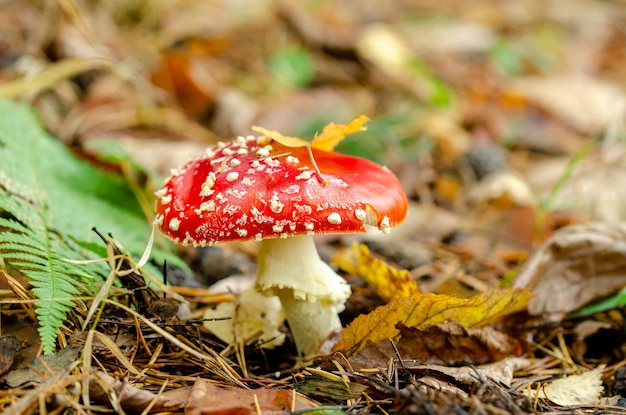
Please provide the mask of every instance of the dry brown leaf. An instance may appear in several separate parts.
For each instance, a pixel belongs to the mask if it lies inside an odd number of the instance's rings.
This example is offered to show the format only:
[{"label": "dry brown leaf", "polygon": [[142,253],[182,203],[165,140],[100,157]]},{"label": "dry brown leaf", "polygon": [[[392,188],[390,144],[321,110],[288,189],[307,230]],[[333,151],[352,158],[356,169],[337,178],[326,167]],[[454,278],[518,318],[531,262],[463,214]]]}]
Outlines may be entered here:
[{"label": "dry brown leaf", "polygon": [[513,281],[513,286],[518,288],[527,287],[534,295],[528,306],[529,313],[533,315],[543,315],[555,320],[595,299],[608,295],[626,285],[626,225],[615,223],[592,222],[587,224],[570,225],[554,233],[530,258]]},{"label": "dry brown leaf", "polygon": [[366,315],[358,316],[341,334],[339,340],[334,347],[334,351],[342,351],[350,355],[357,353],[365,347],[368,341],[376,343],[386,339],[395,339],[400,333],[399,326],[403,325],[411,328],[422,328],[426,325],[453,321],[461,324],[466,327],[479,327],[490,323],[504,316],[525,309],[530,297],[526,290],[518,289],[492,289],[468,299],[430,293],[424,294],[420,293],[408,297],[396,299]]},{"label": "dry brown leaf", "polygon": [[210,71],[206,69],[206,64],[202,65],[200,60],[201,56],[196,56],[188,48],[181,50],[166,51],[162,54],[160,62],[152,74],[152,82],[157,86],[172,94],[177,99],[177,103],[181,106],[185,113],[194,119],[201,119],[207,115],[213,106],[216,86],[211,84]]},{"label": "dry brown leaf", "polygon": [[186,415],[251,415],[261,413],[265,415],[280,414],[309,409],[320,405],[293,390],[277,389],[262,389],[248,390],[225,385],[219,385],[205,379],[197,379],[185,408]]},{"label": "dry brown leaf", "polygon": [[[410,353],[416,356],[421,355],[425,357],[430,354],[429,360],[433,361],[436,359],[446,364],[452,365],[464,362],[470,362],[478,364],[499,360],[511,355],[520,355],[522,350],[519,341],[489,326],[474,328],[467,328],[456,322],[429,325],[421,329],[414,329],[401,327],[401,337],[398,343],[401,354]],[[415,360],[422,360],[417,356]]]},{"label": "dry brown leaf", "polygon": [[333,50],[348,50],[353,47],[363,17],[358,11],[370,8],[375,9],[377,17],[383,5],[379,2],[369,6],[364,2],[359,2],[359,8],[348,2],[297,2],[284,0],[278,2],[280,6],[280,13],[299,34],[306,44],[310,44],[327,47]]},{"label": "dry brown leaf", "polygon": [[514,358],[510,358],[489,365],[477,366],[450,367],[434,365],[417,366],[411,365],[405,365],[410,373],[419,379],[418,387],[422,393],[428,393],[435,390],[444,392],[448,394],[466,397],[469,396],[467,392],[468,386],[476,388],[485,386],[487,382],[497,382],[509,386],[513,378],[514,371],[529,364],[529,359]]},{"label": "dry brown leaf", "polygon": [[51,377],[51,373],[56,373],[64,369],[71,367],[77,359],[81,349],[76,347],[66,347],[53,354],[41,356],[35,359],[27,365],[9,372],[3,380],[11,388],[20,386],[26,384],[33,384],[42,383]]},{"label": "dry brown leaf", "polygon": [[384,261],[372,255],[367,246],[363,244],[355,244],[349,252],[336,256],[333,260],[339,267],[348,273],[361,276],[367,282],[374,287],[378,295],[386,301],[390,301],[395,298],[406,297],[419,293],[419,289],[415,281],[411,278],[410,273],[406,270],[398,269],[389,265]]},{"label": "dry brown leaf", "polygon": [[16,353],[20,350],[21,346],[19,341],[17,337],[10,335],[6,336],[0,336],[0,376],[7,372],[12,365],[13,364]]},{"label": "dry brown leaf", "polygon": [[[426,364],[454,365],[465,364],[470,364],[474,365],[501,360],[509,356],[521,354],[521,345],[517,340],[491,327],[467,328],[457,323],[430,324],[420,329],[398,326],[400,333],[394,343],[399,354],[403,361],[413,365]],[[352,367],[356,369],[370,367],[385,367],[388,363],[389,357],[395,355],[395,351],[389,341],[382,341],[375,344],[369,343],[359,354],[349,357]]]}]

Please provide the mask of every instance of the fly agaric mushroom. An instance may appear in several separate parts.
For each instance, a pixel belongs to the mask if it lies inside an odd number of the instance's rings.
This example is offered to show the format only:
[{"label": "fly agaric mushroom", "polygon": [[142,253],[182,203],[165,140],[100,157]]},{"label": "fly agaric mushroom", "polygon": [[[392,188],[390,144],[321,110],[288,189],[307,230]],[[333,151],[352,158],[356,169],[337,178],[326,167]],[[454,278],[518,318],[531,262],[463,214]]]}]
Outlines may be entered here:
[{"label": "fly agaric mushroom", "polygon": [[163,233],[177,243],[185,245],[204,246],[224,242],[255,240],[260,241],[256,287],[262,294],[278,296],[283,306],[299,355],[315,353],[324,340],[341,325],[338,315],[351,292],[349,285],[319,258],[312,235],[321,234],[366,232],[366,225],[373,225],[385,233],[404,220],[407,213],[407,198],[398,180],[390,170],[368,160],[308,146],[293,147],[267,135],[240,137],[229,143],[220,142],[204,154],[176,170],[157,193],[156,222]]}]

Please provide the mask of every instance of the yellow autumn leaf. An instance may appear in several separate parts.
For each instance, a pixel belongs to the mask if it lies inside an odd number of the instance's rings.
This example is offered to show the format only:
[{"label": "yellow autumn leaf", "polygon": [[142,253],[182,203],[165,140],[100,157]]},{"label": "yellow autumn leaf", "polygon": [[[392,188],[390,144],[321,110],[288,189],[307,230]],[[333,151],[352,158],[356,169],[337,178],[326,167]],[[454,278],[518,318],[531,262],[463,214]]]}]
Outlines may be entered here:
[{"label": "yellow autumn leaf", "polygon": [[365,130],[364,123],[370,120],[368,117],[362,115],[354,118],[347,124],[338,124],[330,123],[323,128],[322,133],[316,136],[310,143],[300,138],[292,136],[286,136],[274,130],[270,130],[257,126],[253,126],[252,130],[262,134],[288,147],[301,147],[309,145],[314,148],[326,151],[331,151],[344,139],[346,135]]},{"label": "yellow autumn leaf", "polygon": [[360,115],[351,120],[348,124],[338,124],[330,123],[323,128],[322,133],[314,138],[311,143],[312,147],[318,149],[328,151],[332,151],[346,136],[357,132],[366,130],[363,124],[370,120],[367,116]]},{"label": "yellow autumn leaf", "polygon": [[507,315],[525,309],[530,298],[530,294],[524,289],[504,289],[496,288],[482,293],[468,299],[429,293],[420,293],[407,297],[396,299],[366,315],[359,316],[343,331],[333,349],[351,355],[359,352],[366,346],[367,342],[377,343],[383,340],[396,338],[400,333],[396,325],[400,324],[412,328],[421,328],[429,324],[449,322],[456,322],[468,328],[483,326]]},{"label": "yellow autumn leaf", "polygon": [[260,133],[288,147],[292,147],[296,148],[305,146],[309,144],[308,142],[300,138],[292,136],[286,136],[274,130],[269,130],[262,127],[256,126],[252,126],[252,130],[256,132]]},{"label": "yellow autumn leaf", "polygon": [[354,243],[350,251],[339,255],[332,260],[342,269],[351,274],[360,276],[369,284],[374,287],[378,295],[386,301],[390,301],[397,298],[410,296],[419,293],[419,289],[415,281],[411,278],[410,274],[407,270],[394,268],[382,260],[372,255],[367,246],[363,244]]}]

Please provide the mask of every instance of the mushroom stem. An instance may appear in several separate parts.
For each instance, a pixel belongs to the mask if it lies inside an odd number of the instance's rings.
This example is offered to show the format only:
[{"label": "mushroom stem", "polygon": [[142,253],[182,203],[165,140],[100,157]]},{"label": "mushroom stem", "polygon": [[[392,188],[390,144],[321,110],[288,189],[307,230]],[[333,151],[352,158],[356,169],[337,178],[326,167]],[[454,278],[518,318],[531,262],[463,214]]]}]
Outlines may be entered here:
[{"label": "mushroom stem", "polygon": [[295,341],[298,354],[304,356],[317,352],[324,340],[334,331],[342,327],[337,313],[342,311],[351,291],[346,281],[334,272],[331,267],[320,259],[312,236],[297,236],[286,239],[266,239],[261,242],[258,255],[257,288],[266,295],[277,295],[281,301]]},{"label": "mushroom stem", "polygon": [[326,338],[336,330],[341,329],[341,323],[337,314],[336,308],[329,304],[321,301],[314,302],[298,300],[294,298],[293,293],[289,290],[278,290],[277,296],[280,300],[292,334],[294,339],[299,356],[306,356],[316,353]]}]

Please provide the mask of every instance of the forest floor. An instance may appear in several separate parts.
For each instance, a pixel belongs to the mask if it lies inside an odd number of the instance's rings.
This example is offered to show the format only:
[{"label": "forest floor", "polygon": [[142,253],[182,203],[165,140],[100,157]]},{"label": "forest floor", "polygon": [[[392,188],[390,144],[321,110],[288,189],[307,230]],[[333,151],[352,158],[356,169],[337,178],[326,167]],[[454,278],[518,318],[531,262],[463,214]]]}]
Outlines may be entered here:
[{"label": "forest floor", "polygon": [[[26,273],[4,243],[8,222],[0,222],[0,313],[0,407],[10,414],[107,413],[266,414],[291,412],[317,414],[403,413],[426,414],[626,414],[626,345],[624,312],[626,279],[626,177],[626,2],[618,0],[521,1],[401,0],[379,1],[177,0],[41,1],[7,0],[0,3],[0,98],[29,104],[53,140],[62,143],[68,155],[125,180],[137,210],[145,215],[141,236],[148,243],[155,193],[172,170],[221,141],[252,134],[253,125],[310,140],[330,123],[345,124],[359,115],[367,116],[366,130],[346,136],[334,151],[368,158],[394,171],[409,198],[409,216],[388,234],[317,235],[319,255],[347,280],[353,292],[340,316],[343,328],[319,355],[298,358],[288,325],[278,317],[249,336],[217,335],[218,324],[232,331],[232,320],[212,320],[220,306],[235,304],[255,276],[257,247],[254,241],[199,248],[176,247],[157,234],[155,247],[182,260],[168,268],[154,258],[145,272],[135,266],[140,257],[114,208],[108,216],[120,229],[97,223],[115,281],[107,298],[84,294],[73,302],[50,354],[37,329],[38,296]],[[0,164],[0,189],[13,197],[22,196],[11,184],[9,169]],[[0,119],[0,156],[6,151],[7,111]],[[23,220],[4,208],[0,197],[0,219]],[[153,281],[163,266],[169,285]],[[50,157],[33,147],[31,161]],[[27,177],[33,166],[17,160]],[[66,210],[68,225],[79,210]]]}]

